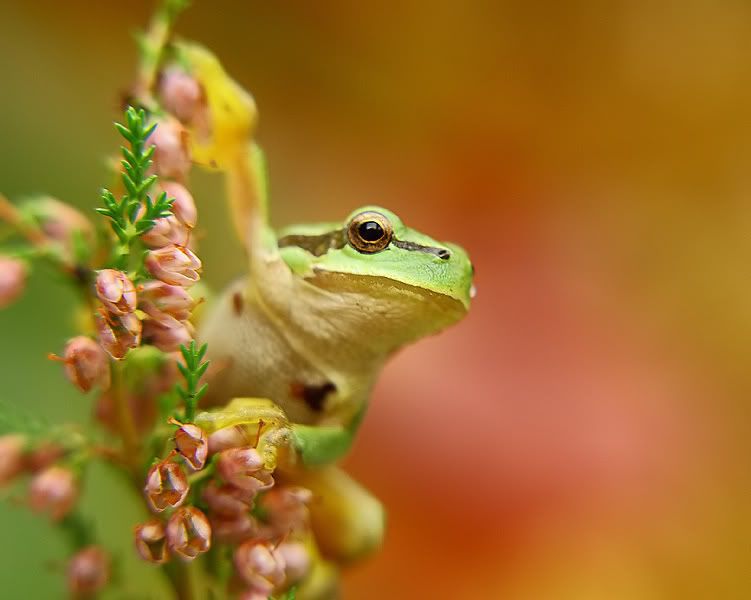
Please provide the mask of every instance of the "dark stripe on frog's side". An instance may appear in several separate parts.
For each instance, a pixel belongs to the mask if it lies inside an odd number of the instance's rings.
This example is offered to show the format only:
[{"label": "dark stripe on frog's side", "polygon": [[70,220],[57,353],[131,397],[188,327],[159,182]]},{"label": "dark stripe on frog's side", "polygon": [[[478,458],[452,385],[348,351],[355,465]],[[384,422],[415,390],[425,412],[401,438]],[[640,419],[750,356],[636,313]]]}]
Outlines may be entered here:
[{"label": "dark stripe on frog's side", "polygon": [[[294,246],[299,247],[317,257],[321,256],[327,253],[329,249],[342,249],[347,243],[346,231],[342,229],[318,235],[287,235],[278,239],[278,248]],[[432,254],[444,260],[448,260],[452,254],[448,249],[421,245],[413,242],[403,241],[393,238],[391,244],[401,249],[409,251],[418,251]]]}]

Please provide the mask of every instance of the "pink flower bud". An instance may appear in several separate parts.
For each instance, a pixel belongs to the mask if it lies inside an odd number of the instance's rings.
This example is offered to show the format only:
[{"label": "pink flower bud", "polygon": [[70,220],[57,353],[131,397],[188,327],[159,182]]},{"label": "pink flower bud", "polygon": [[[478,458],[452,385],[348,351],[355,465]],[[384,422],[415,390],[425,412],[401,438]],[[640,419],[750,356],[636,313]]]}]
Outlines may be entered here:
[{"label": "pink flower bud", "polygon": [[258,532],[258,525],[254,518],[247,513],[243,513],[232,516],[216,515],[212,515],[210,522],[214,539],[222,543],[237,544],[256,536]]},{"label": "pink flower bud", "polygon": [[24,466],[24,453],[26,448],[27,442],[24,436],[16,434],[0,435],[0,487],[9,483],[20,473]]},{"label": "pink flower bud", "polygon": [[275,589],[285,583],[285,566],[284,557],[270,544],[250,540],[239,546],[235,552],[234,559],[236,571],[245,582],[255,591],[270,596]]},{"label": "pink flower bud", "polygon": [[207,437],[203,430],[193,424],[181,424],[174,421],[179,427],[174,437],[176,449],[195,471],[204,468],[208,453],[208,444]]},{"label": "pink flower bud", "polygon": [[137,303],[137,298],[135,286],[130,280],[125,273],[112,269],[105,269],[98,272],[96,280],[96,291],[98,297],[108,311],[114,315],[122,316],[131,313],[136,309]]},{"label": "pink flower bud", "polygon": [[183,225],[189,229],[193,229],[197,222],[197,209],[193,197],[184,185],[173,181],[163,181],[158,184],[162,191],[166,192],[167,196],[173,199],[172,210],[174,215]]},{"label": "pink flower bud", "polygon": [[163,107],[184,123],[189,123],[205,103],[203,91],[197,80],[182,70],[174,67],[162,71],[159,82],[159,91]]},{"label": "pink flower bud", "polygon": [[285,486],[269,491],[262,499],[262,506],[267,512],[267,521],[277,536],[283,537],[289,534],[307,527],[309,520],[308,506],[312,499],[312,492],[308,489],[296,486]]},{"label": "pink flower bud", "polygon": [[97,314],[95,316],[99,342],[103,349],[115,359],[122,359],[129,349],[137,347],[141,340],[142,323],[134,313],[126,314],[121,316]]},{"label": "pink flower bud", "polygon": [[78,487],[75,475],[68,469],[54,465],[42,471],[33,478],[30,484],[29,503],[32,509],[38,512],[46,512],[55,521],[59,521],[68,514],[73,507],[78,497]]},{"label": "pink flower bud", "polygon": [[167,546],[165,529],[162,523],[157,520],[153,520],[135,527],[135,541],[136,549],[141,558],[151,563],[160,564],[167,562],[169,555]]},{"label": "pink flower bud", "polygon": [[242,446],[247,446],[251,440],[245,431],[241,426],[231,426],[220,429],[209,435],[208,442],[210,455],[232,448],[236,448]]},{"label": "pink flower bud", "polygon": [[252,589],[250,589],[243,592],[238,598],[238,600],[268,600],[269,597],[267,593],[259,591]]},{"label": "pink flower bud", "polygon": [[154,277],[169,285],[189,287],[196,283],[200,278],[201,261],[193,252],[184,246],[170,245],[150,251],[145,260],[145,266]]},{"label": "pink flower bud", "polygon": [[189,237],[188,228],[174,215],[169,216],[156,219],[153,228],[141,235],[142,241],[149,247],[154,249],[175,244],[187,244]]},{"label": "pink flower bud", "polygon": [[45,235],[48,239],[59,244],[68,255],[72,254],[75,236],[78,235],[88,242],[94,241],[94,229],[90,221],[80,212],[68,204],[51,197],[46,197],[29,202],[29,209]]},{"label": "pink flower bud", "polygon": [[79,551],[69,562],[67,570],[67,579],[70,592],[76,597],[88,597],[99,591],[107,584],[110,574],[110,560],[108,554],[101,548],[97,546],[89,546]]},{"label": "pink flower bud", "polygon": [[254,497],[254,494],[231,485],[220,485],[213,481],[204,488],[202,496],[212,514],[219,515],[225,517],[234,517],[248,512]]},{"label": "pink flower bud", "polygon": [[255,448],[247,447],[227,449],[220,453],[217,465],[218,472],[224,481],[241,489],[254,493],[268,489],[273,486],[274,482],[270,472],[264,468],[263,458]]},{"label": "pink flower bud", "polygon": [[189,486],[187,479],[181,467],[176,463],[164,460],[151,467],[147,475],[144,493],[153,511],[160,512],[168,508],[174,508],[180,506],[188,494]]},{"label": "pink flower bud", "polygon": [[144,320],[143,341],[156,347],[165,352],[173,352],[179,350],[180,345],[187,345],[193,338],[194,331],[192,326],[188,321],[182,322],[168,315],[162,315],[161,320],[148,319]]},{"label": "pink flower bud", "polygon": [[62,360],[64,364],[64,368],[66,375],[71,382],[83,392],[87,392],[97,385],[103,389],[107,389],[110,384],[110,374],[109,361],[106,353],[96,341],[84,336],[77,336],[68,341]]},{"label": "pink flower bud", "polygon": [[27,452],[25,459],[25,469],[30,472],[35,473],[39,472],[49,467],[60,460],[66,453],[65,449],[58,443],[47,441],[39,444]]},{"label": "pink flower bud", "polygon": [[154,132],[147,141],[156,146],[154,154],[154,166],[157,174],[162,177],[180,180],[184,180],[191,167],[191,161],[188,149],[188,133],[176,119],[166,119],[159,122]]},{"label": "pink flower bud", "polygon": [[207,517],[198,509],[194,507],[184,507],[178,509],[170,518],[167,524],[166,533],[169,548],[184,560],[192,560],[200,554],[209,550],[211,543],[211,528]]},{"label": "pink flower bud", "polygon": [[297,542],[284,542],[277,547],[277,551],[284,559],[286,581],[290,583],[298,582],[307,576],[311,565],[311,558],[309,553],[304,544]]},{"label": "pink flower bud", "polygon": [[181,322],[188,319],[195,304],[194,300],[183,287],[165,284],[161,281],[156,280],[146,282],[140,295],[142,310],[154,320],[160,321],[165,313]]},{"label": "pink flower bud", "polygon": [[4,308],[16,300],[21,294],[25,287],[27,271],[25,263],[20,260],[5,256],[0,256],[0,308]]}]

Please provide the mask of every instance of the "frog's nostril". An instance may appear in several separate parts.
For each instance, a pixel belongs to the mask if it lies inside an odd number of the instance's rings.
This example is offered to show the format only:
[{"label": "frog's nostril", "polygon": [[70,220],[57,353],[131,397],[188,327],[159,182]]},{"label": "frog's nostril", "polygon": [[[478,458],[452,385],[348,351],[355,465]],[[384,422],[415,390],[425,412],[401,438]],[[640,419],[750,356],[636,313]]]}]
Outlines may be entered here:
[{"label": "frog's nostril", "polygon": [[449,259],[451,255],[450,251],[449,251],[445,249],[440,249],[437,253],[438,257],[444,260],[448,260]]}]

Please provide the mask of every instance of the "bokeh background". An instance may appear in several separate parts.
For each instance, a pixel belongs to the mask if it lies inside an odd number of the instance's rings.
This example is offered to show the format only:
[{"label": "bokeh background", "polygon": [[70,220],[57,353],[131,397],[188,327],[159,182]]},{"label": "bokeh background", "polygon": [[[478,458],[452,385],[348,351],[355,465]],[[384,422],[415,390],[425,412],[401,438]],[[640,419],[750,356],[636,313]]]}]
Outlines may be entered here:
[{"label": "bokeh background", "polygon": [[[406,0],[398,2],[198,2],[179,21],[178,32],[211,46],[238,80],[253,91],[261,111],[259,138],[268,153],[275,223],[342,219],[354,206],[373,201],[390,207],[416,228],[466,246],[476,264],[478,296],[465,322],[402,352],[385,369],[348,468],[383,500],[390,513],[384,552],[346,573],[346,598],[670,599],[751,597],[751,401],[751,174],[751,4],[728,0],[565,2]],[[46,191],[82,207],[93,207],[105,178],[103,159],[118,143],[110,124],[136,63],[131,33],[147,21],[150,2],[4,1],[0,1],[0,189],[12,198]],[[73,333],[71,292],[40,268],[21,303],[0,314],[0,398],[26,413],[54,421],[87,418],[91,401],[75,393],[45,356]],[[3,598],[61,598],[63,542],[50,527],[11,501],[0,509],[0,582]],[[129,533],[138,515],[119,482],[97,470],[85,500],[109,543],[121,549],[127,598],[165,598],[162,583],[149,567],[132,560]],[[193,181],[206,237],[200,246],[208,282],[219,288],[243,270],[239,246],[226,234],[228,223],[218,180],[204,174]]]}]

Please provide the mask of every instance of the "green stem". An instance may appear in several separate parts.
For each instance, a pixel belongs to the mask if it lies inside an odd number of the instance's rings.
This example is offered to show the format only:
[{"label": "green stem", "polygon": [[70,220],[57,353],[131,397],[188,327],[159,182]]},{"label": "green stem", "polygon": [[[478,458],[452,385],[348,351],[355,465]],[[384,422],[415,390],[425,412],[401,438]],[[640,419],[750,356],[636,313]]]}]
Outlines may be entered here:
[{"label": "green stem", "polygon": [[112,382],[111,386],[113,403],[114,403],[118,422],[118,428],[123,442],[125,462],[133,473],[136,474],[139,462],[139,440],[132,412],[127,397],[122,371],[122,366],[118,361],[111,364],[112,372]]},{"label": "green stem", "polygon": [[79,512],[74,511],[65,517],[59,524],[60,527],[66,536],[71,546],[74,551],[82,548],[93,543],[94,539],[94,535],[89,523],[85,520]]},{"label": "green stem", "polygon": [[164,565],[163,570],[166,574],[175,592],[176,600],[198,600],[194,588],[191,565],[174,559],[173,561]]},{"label": "green stem", "polygon": [[148,29],[141,39],[141,57],[138,76],[136,95],[140,103],[151,110],[155,109],[158,104],[153,96],[153,91],[157,78],[158,70],[161,63],[165,48],[168,42],[172,27],[179,13],[187,6],[188,2],[184,0],[164,0],[153,17]]}]

